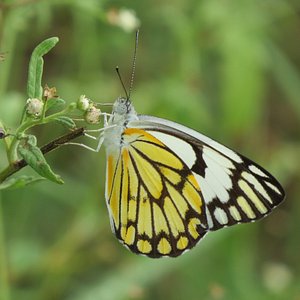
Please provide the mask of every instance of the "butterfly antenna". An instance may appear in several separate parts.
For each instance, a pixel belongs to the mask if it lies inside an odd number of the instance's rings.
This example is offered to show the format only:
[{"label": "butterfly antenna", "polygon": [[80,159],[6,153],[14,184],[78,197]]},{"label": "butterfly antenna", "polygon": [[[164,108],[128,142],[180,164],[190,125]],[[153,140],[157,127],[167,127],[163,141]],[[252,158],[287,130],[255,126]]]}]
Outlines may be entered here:
[{"label": "butterfly antenna", "polygon": [[139,30],[136,31],[135,41],[135,45],[133,58],[132,69],[131,75],[131,79],[130,83],[128,97],[129,95],[128,99],[130,98],[133,85],[134,78],[136,66],[136,60],[138,44],[139,32]]},{"label": "butterfly antenna", "polygon": [[118,76],[121,83],[127,99],[129,99],[129,95],[131,94],[128,94],[125,86],[121,76],[120,73],[119,68],[120,67],[116,66],[116,71]]}]

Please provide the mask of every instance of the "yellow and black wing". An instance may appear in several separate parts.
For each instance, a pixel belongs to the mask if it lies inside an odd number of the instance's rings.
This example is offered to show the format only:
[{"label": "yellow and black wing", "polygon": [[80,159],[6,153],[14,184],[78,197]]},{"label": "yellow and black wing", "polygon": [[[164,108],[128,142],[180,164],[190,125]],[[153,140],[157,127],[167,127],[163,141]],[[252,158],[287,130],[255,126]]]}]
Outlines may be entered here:
[{"label": "yellow and black wing", "polygon": [[107,169],[106,198],[110,216],[112,228],[118,239],[133,252],[156,258],[164,256],[177,256],[191,248],[205,235],[208,230],[204,201],[199,184],[189,167],[178,155],[157,138],[142,129],[126,128],[122,136],[122,146],[118,152],[107,154]]},{"label": "yellow and black wing", "polygon": [[139,116],[139,120],[130,123],[131,128],[126,128],[123,132],[118,150],[114,153],[108,152],[106,196],[113,230],[122,243],[135,253],[144,254],[151,257],[176,256],[193,247],[207,232],[241,223],[253,222],[267,215],[284,200],[285,194],[279,182],[268,172],[254,162],[209,138],[193,130],[179,124],[158,118],[145,116]]}]

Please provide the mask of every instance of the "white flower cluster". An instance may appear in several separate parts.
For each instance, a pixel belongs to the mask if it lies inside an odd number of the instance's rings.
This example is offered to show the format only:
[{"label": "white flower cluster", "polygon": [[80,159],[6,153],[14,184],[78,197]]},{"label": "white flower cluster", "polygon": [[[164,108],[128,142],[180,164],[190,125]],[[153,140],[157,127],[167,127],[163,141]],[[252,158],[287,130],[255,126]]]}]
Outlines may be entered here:
[{"label": "white flower cluster", "polygon": [[26,111],[28,115],[35,116],[40,116],[43,110],[44,104],[42,101],[36,98],[28,98],[26,102]]},{"label": "white flower cluster", "polygon": [[84,117],[85,121],[90,124],[96,124],[100,123],[102,114],[100,109],[96,108],[91,100],[84,95],[81,95],[78,101],[77,102],[77,108],[80,110],[85,112]]}]

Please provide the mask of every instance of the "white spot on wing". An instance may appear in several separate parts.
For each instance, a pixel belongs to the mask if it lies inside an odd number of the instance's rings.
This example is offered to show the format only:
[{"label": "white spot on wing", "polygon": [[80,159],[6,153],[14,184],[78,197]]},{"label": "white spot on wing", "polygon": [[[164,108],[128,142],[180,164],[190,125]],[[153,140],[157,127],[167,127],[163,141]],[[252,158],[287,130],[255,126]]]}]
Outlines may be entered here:
[{"label": "white spot on wing", "polygon": [[205,184],[210,186],[212,193],[219,198],[222,203],[226,203],[229,199],[229,195],[228,190],[232,189],[232,181],[230,176],[231,170],[227,167],[234,167],[232,163],[228,159],[223,157],[217,152],[206,147],[203,147],[203,158],[207,166],[205,170]]},{"label": "white spot on wing", "polygon": [[235,207],[237,206],[230,206],[229,209],[229,211],[234,220],[239,221],[242,219],[240,214],[237,208]]},{"label": "white spot on wing", "polygon": [[207,209],[206,214],[208,226],[210,228],[214,227],[213,226],[213,223],[211,215],[209,211]]},{"label": "white spot on wing", "polygon": [[[207,147],[203,147],[203,159],[205,160],[206,164],[210,165],[212,169],[216,170],[218,172],[226,173],[230,175],[232,175],[232,173],[231,169],[235,168],[231,161],[229,160],[225,157],[221,155],[217,152]],[[229,185],[232,185],[230,180],[230,182]]]},{"label": "white spot on wing", "polygon": [[273,190],[280,195],[281,195],[281,193],[277,187],[271,183],[266,181],[264,182]]},{"label": "white spot on wing", "polygon": [[208,182],[201,176],[193,172],[193,174],[195,177],[198,183],[200,188],[206,204],[210,203],[216,196],[216,194],[212,189]]},{"label": "white spot on wing", "polygon": [[257,175],[264,177],[268,177],[265,173],[261,172],[263,171],[261,170],[254,165],[250,165],[249,168],[250,171]]},{"label": "white spot on wing", "polygon": [[175,153],[177,154],[177,156],[181,158],[189,168],[192,168],[196,160],[196,155],[191,145],[183,140],[174,136],[160,132],[154,131],[148,131],[148,132],[159,140]]},{"label": "white spot on wing", "polygon": [[214,216],[218,222],[218,223],[222,225],[226,225],[228,222],[228,218],[226,212],[222,209],[218,207],[216,207],[214,211]]},{"label": "white spot on wing", "polygon": [[228,169],[235,169],[235,167],[232,162],[232,161],[227,158],[226,156],[222,155],[218,152],[206,146],[203,146],[203,154],[209,157],[213,160],[219,165],[223,167],[228,173],[230,173],[232,172]]},{"label": "white spot on wing", "polygon": [[[216,198],[217,196],[222,203],[227,203],[229,199],[229,194],[222,182],[220,177],[216,177],[212,172],[210,168],[207,168],[205,172],[205,180],[206,184],[210,185],[211,188]],[[216,175],[219,176],[219,175],[220,174]]]}]

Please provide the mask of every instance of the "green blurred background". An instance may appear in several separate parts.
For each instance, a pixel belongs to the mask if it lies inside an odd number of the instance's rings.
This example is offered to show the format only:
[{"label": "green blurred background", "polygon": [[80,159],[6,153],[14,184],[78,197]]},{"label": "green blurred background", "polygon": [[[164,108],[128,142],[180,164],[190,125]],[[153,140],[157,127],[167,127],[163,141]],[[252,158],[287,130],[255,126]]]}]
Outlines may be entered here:
[{"label": "green blurred background", "polygon": [[[62,175],[65,181],[63,187],[47,181],[21,190],[1,192],[0,200],[0,300],[19,299],[105,299],[216,299],[300,299],[300,159],[300,1],[266,0],[208,0],[168,1],[48,0],[40,1],[20,0],[0,2],[0,52],[5,52],[5,60],[0,63],[0,119],[13,131],[17,126],[26,97],[27,66],[31,52],[38,43],[49,37],[58,36],[61,42],[45,57],[44,83],[57,87],[59,95],[70,102],[85,94],[95,101],[111,102],[124,92],[113,68],[118,64],[126,82],[130,80],[135,26],[140,23],[140,40],[132,99],[139,113],[155,115],[182,123],[214,138],[258,162],[275,175],[286,189],[287,200],[268,217],[257,223],[238,226],[209,234],[195,249],[179,258],[154,260],[134,255],[121,246],[111,232],[104,197],[105,171],[105,152],[93,153],[78,147],[64,147],[46,156],[56,172]],[[35,131],[41,145],[65,132],[59,125],[39,127]],[[2,170],[6,163],[3,143],[0,143],[0,166]],[[26,167],[21,173],[32,173]]]}]

